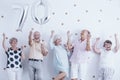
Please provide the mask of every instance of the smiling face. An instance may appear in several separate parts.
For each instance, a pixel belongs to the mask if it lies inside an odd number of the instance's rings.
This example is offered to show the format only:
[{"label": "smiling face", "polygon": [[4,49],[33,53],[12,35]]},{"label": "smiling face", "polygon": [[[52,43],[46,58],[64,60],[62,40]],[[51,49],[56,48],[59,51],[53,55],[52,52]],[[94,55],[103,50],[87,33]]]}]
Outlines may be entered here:
[{"label": "smiling face", "polygon": [[83,40],[87,39],[88,34],[88,30],[82,30],[82,32],[80,34],[81,40]]},{"label": "smiling face", "polygon": [[55,43],[54,41],[55,45],[61,45],[62,40],[60,39],[62,38],[57,38],[59,39],[56,39]]},{"label": "smiling face", "polygon": [[17,45],[18,40],[15,38],[11,38],[9,42],[11,46],[12,47],[16,47]]},{"label": "smiling face", "polygon": [[40,38],[40,33],[37,31],[33,33],[35,34],[33,35],[35,40],[41,39]]},{"label": "smiling face", "polygon": [[104,43],[104,46],[105,50],[110,51],[112,46],[112,42],[110,40],[106,40]]},{"label": "smiling face", "polygon": [[62,39],[60,35],[55,35],[53,40],[55,45],[61,45]]}]

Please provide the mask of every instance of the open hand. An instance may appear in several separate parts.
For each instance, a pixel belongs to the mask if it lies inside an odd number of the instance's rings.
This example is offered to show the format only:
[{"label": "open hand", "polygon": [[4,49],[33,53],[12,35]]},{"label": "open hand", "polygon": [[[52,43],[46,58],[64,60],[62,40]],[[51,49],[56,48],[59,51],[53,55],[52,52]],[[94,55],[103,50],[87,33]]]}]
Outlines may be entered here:
[{"label": "open hand", "polygon": [[3,33],[3,37],[4,39],[8,39],[8,37],[6,37],[5,33]]}]

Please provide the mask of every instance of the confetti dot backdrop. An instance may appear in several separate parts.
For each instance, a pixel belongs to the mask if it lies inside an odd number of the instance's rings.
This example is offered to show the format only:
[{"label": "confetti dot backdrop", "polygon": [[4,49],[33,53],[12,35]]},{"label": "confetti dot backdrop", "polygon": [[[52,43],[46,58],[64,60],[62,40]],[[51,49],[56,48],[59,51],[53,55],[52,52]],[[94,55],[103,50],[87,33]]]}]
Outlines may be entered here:
[{"label": "confetti dot backdrop", "polygon": [[[24,71],[23,72],[23,80],[29,80],[28,71],[28,55],[29,51],[28,40],[28,35],[31,28],[34,28],[34,31],[38,30],[41,34],[41,38],[47,42],[48,43],[49,43],[49,39],[51,30],[53,30],[57,33],[61,35],[62,35],[63,43],[67,42],[66,41],[66,33],[69,29],[71,31],[73,38],[72,36],[73,41],[76,37],[79,37],[80,31],[83,29],[89,29],[92,35],[92,42],[94,43],[96,37],[100,37],[101,39],[101,43],[100,41],[99,47],[102,47],[102,44],[104,40],[108,39],[112,40],[114,47],[115,42],[114,38],[114,34],[117,33],[118,35],[119,41],[120,39],[120,0],[46,0],[48,4],[48,15],[50,19],[46,24],[42,25],[37,24],[32,20],[31,13],[32,4],[39,0],[0,0],[0,43],[2,43],[2,33],[6,34],[8,38],[6,42],[8,43],[6,43],[9,47],[8,39],[9,39],[14,36],[18,38],[19,42],[18,46],[25,45],[26,45],[26,49],[24,51],[26,58],[23,62]],[[86,77],[87,77],[87,80],[97,80],[98,74],[98,67],[99,55],[96,54],[92,52],[88,56],[88,61],[89,59],[88,65],[88,69]],[[45,57],[43,65],[44,73],[43,71],[44,80],[51,80],[51,78],[55,75],[52,61],[53,56],[51,50],[50,52],[49,45],[48,45],[49,53],[47,57]],[[7,57],[3,49],[1,44],[0,47],[0,80],[8,80],[7,74],[5,70],[4,69],[6,65],[6,59]],[[17,32],[16,29],[18,28],[21,17],[21,10],[17,9],[13,9],[13,5],[14,7],[15,5],[24,7],[22,6],[28,5],[29,7],[27,17],[24,23],[22,30],[22,32]],[[113,80],[120,80],[120,52],[114,55],[116,56],[115,60],[115,64],[116,68],[115,73]],[[38,17],[42,15],[44,15],[44,10],[38,9],[35,13]],[[65,80],[69,80],[71,79],[67,79]]]}]

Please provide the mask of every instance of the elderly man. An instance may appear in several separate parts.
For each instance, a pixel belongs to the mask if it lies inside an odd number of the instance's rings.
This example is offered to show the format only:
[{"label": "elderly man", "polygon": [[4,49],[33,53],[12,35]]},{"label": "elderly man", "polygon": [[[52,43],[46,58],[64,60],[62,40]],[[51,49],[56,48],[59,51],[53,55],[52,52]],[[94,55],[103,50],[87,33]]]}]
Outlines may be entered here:
[{"label": "elderly man", "polygon": [[[48,54],[48,50],[47,49],[44,41],[40,39],[40,32],[36,31],[35,31],[33,34],[32,29],[29,34],[29,44],[30,48],[29,59],[29,72],[30,80],[43,80],[42,77],[42,75],[41,74],[43,69],[42,68],[43,65],[42,64],[44,56],[46,56]],[[33,35],[33,39],[32,37]]]}]

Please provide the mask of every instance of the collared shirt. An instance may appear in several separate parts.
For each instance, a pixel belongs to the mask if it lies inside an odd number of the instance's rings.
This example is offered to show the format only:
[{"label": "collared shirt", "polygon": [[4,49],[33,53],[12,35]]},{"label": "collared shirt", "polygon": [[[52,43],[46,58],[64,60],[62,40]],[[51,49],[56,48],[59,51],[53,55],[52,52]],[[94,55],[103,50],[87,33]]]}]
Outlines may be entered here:
[{"label": "collared shirt", "polygon": [[39,59],[43,60],[43,55],[41,49],[41,47],[42,41],[41,41],[38,43],[33,40],[32,43],[32,45],[30,47],[30,51],[29,58],[35,59]]}]

